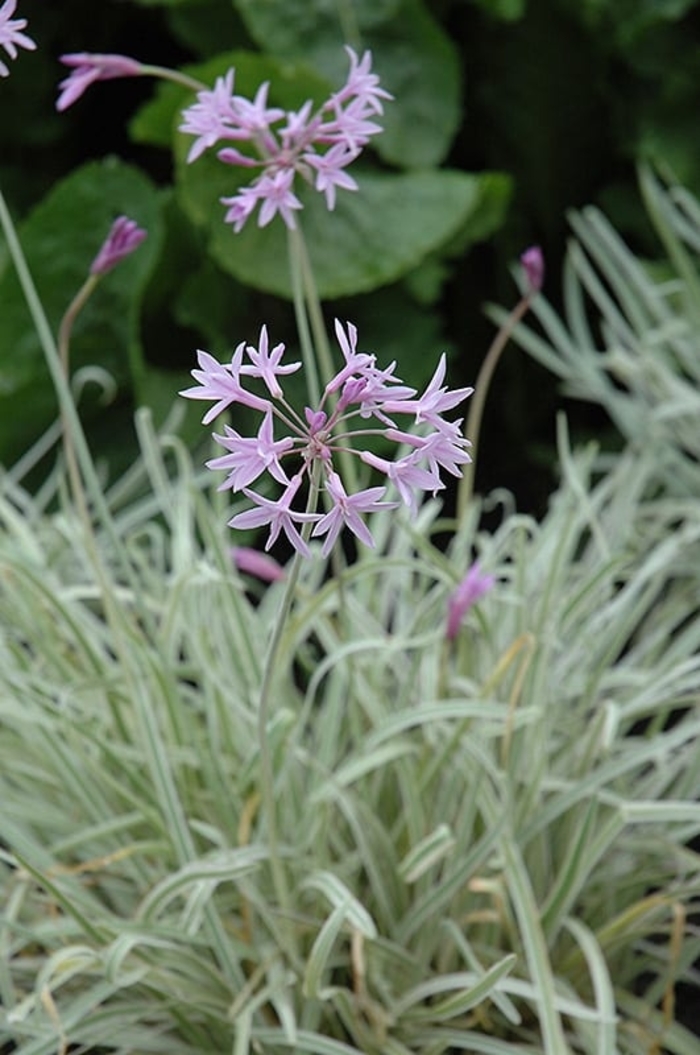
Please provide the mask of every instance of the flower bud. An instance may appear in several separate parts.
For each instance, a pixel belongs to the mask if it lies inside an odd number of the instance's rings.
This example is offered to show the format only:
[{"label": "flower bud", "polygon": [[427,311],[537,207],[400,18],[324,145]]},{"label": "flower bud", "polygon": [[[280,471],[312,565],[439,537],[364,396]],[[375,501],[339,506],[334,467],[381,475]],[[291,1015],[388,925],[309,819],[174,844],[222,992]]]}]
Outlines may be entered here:
[{"label": "flower bud", "polygon": [[542,288],[544,280],[544,260],[541,248],[538,246],[531,246],[522,253],[520,257],[520,262],[525,276],[526,284],[526,288],[528,295],[533,295],[539,293]]},{"label": "flower bud", "polygon": [[107,238],[91,265],[90,273],[94,275],[104,275],[135,250],[147,236],[147,232],[143,229],[139,228],[135,221],[131,220],[124,216],[120,216],[113,224]]}]

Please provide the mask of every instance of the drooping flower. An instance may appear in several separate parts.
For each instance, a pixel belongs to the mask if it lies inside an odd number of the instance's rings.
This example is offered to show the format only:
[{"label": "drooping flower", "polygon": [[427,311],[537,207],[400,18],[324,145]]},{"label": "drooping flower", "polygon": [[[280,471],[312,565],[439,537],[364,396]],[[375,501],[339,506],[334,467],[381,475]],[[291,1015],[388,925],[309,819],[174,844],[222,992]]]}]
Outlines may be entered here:
[{"label": "drooping flower", "polygon": [[[421,493],[441,490],[440,469],[461,476],[460,466],[469,461],[469,442],[460,431],[461,420],[448,422],[440,414],[470,393],[470,388],[453,392],[442,386],[445,370],[442,361],[429,387],[427,404],[395,376],[395,364],[379,370],[375,355],[357,351],[356,327],[336,321],[336,335],[345,363],[327,385],[317,407],[304,407],[302,414],[285,399],[283,379],[301,364],[283,364],[284,344],[271,347],[267,330],[263,325],[257,347],[239,342],[230,363],[221,363],[207,352],[198,351],[198,369],[191,371],[198,384],[181,392],[187,398],[210,400],[214,404],[202,418],[206,424],[223,411],[238,404],[260,411],[264,416],[256,436],[245,436],[228,425],[213,439],[228,452],[207,462],[209,468],[229,472],[220,489],[243,493],[254,506],[235,515],[229,524],[241,529],[269,526],[268,549],[282,532],[300,554],[309,554],[308,537],[324,538],[322,552],[326,557],[346,527],[365,545],[375,545],[366,516],[399,503],[385,498],[388,489],[394,488],[400,501],[415,513]],[[387,477],[384,484],[349,493],[338,469],[340,454],[357,457]],[[377,433],[409,452],[390,460],[363,448],[363,436]],[[285,488],[278,499],[250,489],[250,485],[265,475]],[[313,505],[316,487],[323,489],[326,511],[320,514]],[[257,381],[266,387],[264,399],[251,391],[248,385]],[[309,494],[312,508],[302,508],[297,499],[300,492]],[[397,427],[398,417],[411,418],[413,430]]]},{"label": "drooping flower", "polygon": [[486,593],[495,585],[495,577],[482,572],[477,561],[469,569],[449,598],[448,605],[446,636],[449,641],[453,641],[456,637],[468,610]]},{"label": "drooping flower", "polygon": [[94,275],[104,275],[138,248],[147,236],[147,232],[138,226],[136,222],[124,216],[120,216],[114,222],[106,239],[92,263],[90,271]]},{"label": "drooping flower", "polygon": [[142,63],[126,56],[111,54],[70,53],[61,56],[60,61],[71,69],[70,74],[59,84],[60,92],[55,108],[60,112],[65,110],[79,99],[90,86],[98,81],[141,75],[145,69]]},{"label": "drooping flower", "polygon": [[217,144],[237,143],[235,147],[224,145],[218,150],[218,157],[223,163],[258,169],[260,173],[252,183],[221,199],[227,210],[225,219],[238,233],[258,206],[258,225],[263,227],[279,214],[289,229],[296,227],[295,214],[303,206],[294,190],[298,176],[324,195],[329,211],[335,207],[337,189],[357,190],[357,182],[346,171],[374,135],[383,130],[374,118],[383,112],[383,101],[393,97],[379,86],[379,78],[371,72],[371,52],[365,52],[361,60],[349,46],[350,70],[345,85],[317,109],[308,101],[297,110],[288,112],[268,105],[269,83],[262,84],[252,101],[234,93],[235,70],[229,70],[225,76],[217,78],[214,89],[199,91],[196,102],[184,111],[180,131],[196,137],[187,157],[190,163]]},{"label": "drooping flower", "polygon": [[[0,45],[11,59],[16,59],[18,46],[27,50],[36,50],[36,43],[22,31],[27,27],[27,19],[11,19],[16,10],[17,0],[5,0],[0,9]],[[9,77],[9,68],[0,60],[0,77]]]}]

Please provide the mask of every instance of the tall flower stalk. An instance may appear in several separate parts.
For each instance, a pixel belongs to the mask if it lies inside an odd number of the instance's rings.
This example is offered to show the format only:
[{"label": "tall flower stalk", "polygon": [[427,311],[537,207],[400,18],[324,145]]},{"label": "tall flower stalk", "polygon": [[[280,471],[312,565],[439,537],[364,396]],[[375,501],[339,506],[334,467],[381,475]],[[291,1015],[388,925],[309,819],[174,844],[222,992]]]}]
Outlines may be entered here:
[{"label": "tall flower stalk", "polygon": [[[371,515],[403,504],[414,515],[422,495],[442,491],[444,471],[458,478],[471,459],[461,420],[444,416],[472,394],[470,388],[451,390],[445,385],[446,357],[440,356],[431,381],[421,394],[397,377],[396,362],[381,366],[375,354],[358,349],[358,334],[352,323],[335,322],[336,353],[332,350],[299,218],[303,204],[298,192],[303,183],[322,195],[329,211],[334,210],[338,193],[360,189],[349,169],[381,127],[377,120],[390,96],[372,70],[372,55],[346,48],[350,67],[345,83],[317,107],[309,100],[294,112],[269,104],[269,84],[262,84],[252,100],[235,93],[235,70],[231,69],[210,88],[185,75],[120,55],[73,53],[61,57],[70,72],[61,83],[56,109],[63,112],[97,82],[125,77],[154,76],[180,83],[196,93],[196,100],[183,111],[180,131],[194,138],[187,160],[194,164],[204,151],[215,149],[222,164],[243,169],[252,178],[221,200],[234,234],[253,218],[261,228],[279,218],[287,227],[294,305],[303,362],[286,362],[284,343],[273,343],[263,324],[256,345],[241,341],[227,363],[200,349],[194,385],[181,393],[184,397],[213,402],[202,421],[207,425],[230,407],[243,406],[260,416],[256,434],[246,436],[227,423],[213,438],[224,452],[208,462],[209,468],[227,473],[220,488],[245,496],[249,506],[231,517],[233,529],[267,529],[266,551],[283,535],[294,551],[281,606],[265,658],[258,709],[261,794],[273,880],[280,906],[288,916],[290,899],[279,849],[273,766],[268,732],[272,689],[278,671],[281,646],[303,561],[312,555],[312,546],[318,539],[322,558],[337,555],[346,530],[362,546],[374,547]],[[74,320],[101,276],[138,244],[144,234],[122,216],[93,264],[92,273],[67,311],[61,327],[57,355],[61,387],[67,462],[77,502],[89,516],[73,445],[74,411],[67,386],[69,340]],[[0,43],[14,57],[24,23],[8,23],[16,3],[8,0],[0,11]],[[294,405],[284,393],[285,378],[303,368],[308,399],[304,406]],[[380,482],[363,488],[358,481],[373,470]],[[367,442],[378,436],[384,441],[381,456]]]},{"label": "tall flower stalk", "polygon": [[[271,345],[266,326],[262,327],[257,346],[239,343],[230,362],[223,364],[205,351],[198,352],[199,368],[192,371],[196,385],[181,392],[185,397],[213,403],[202,419],[206,425],[228,408],[243,405],[261,416],[256,436],[243,435],[227,424],[213,439],[227,452],[208,461],[209,468],[228,473],[220,488],[244,494],[252,507],[235,515],[229,525],[239,529],[269,528],[266,550],[283,534],[296,551],[265,660],[258,710],[258,732],[261,767],[261,798],[265,814],[273,880],[281,906],[288,909],[289,897],[278,848],[276,803],[268,732],[271,689],[278,668],[279,650],[303,558],[311,556],[310,540],[321,538],[324,558],[335,551],[342,532],[347,528],[362,545],[375,546],[366,516],[399,503],[385,498],[390,488],[398,499],[415,513],[420,493],[442,490],[441,470],[460,476],[461,466],[469,461],[468,442],[462,435],[461,420],[451,421],[442,416],[469,396],[471,389],[450,390],[444,386],[445,356],[440,359],[433,378],[421,395],[395,375],[395,362],[381,369],[374,354],[358,351],[356,327],[336,321],[334,332],[345,363],[326,384],[319,402],[300,411],[286,399],[283,386],[286,377],[302,368],[300,362],[284,363],[284,344]],[[385,484],[359,490],[343,481],[339,457],[367,464],[384,476]],[[366,437],[379,435],[396,448],[397,455],[392,461],[362,447]],[[263,476],[281,491],[274,498],[251,487]],[[325,513],[319,510],[319,491],[325,499]]]},{"label": "tall flower stalk", "polygon": [[[115,220],[107,236],[91,265],[88,276],[66,310],[59,326],[57,348],[62,371],[66,381],[70,381],[70,342],[75,322],[94,292],[102,277],[133,252],[146,237],[146,231],[138,227],[137,223],[122,215]],[[73,495],[89,537],[92,537],[92,524],[74,445],[74,432],[65,402],[61,402],[60,409],[64,452]]]},{"label": "tall flower stalk", "polygon": [[529,310],[533,299],[541,290],[544,279],[544,259],[539,246],[531,246],[521,254],[520,261],[524,277],[524,288],[522,296],[498,330],[486,354],[475,384],[475,397],[471,404],[466,424],[466,434],[470,437],[474,448],[472,461],[465,471],[458,488],[457,507],[457,521],[462,521],[473,494],[474,478],[481,426],[486,400],[494,373],[502,355],[517,325]]}]

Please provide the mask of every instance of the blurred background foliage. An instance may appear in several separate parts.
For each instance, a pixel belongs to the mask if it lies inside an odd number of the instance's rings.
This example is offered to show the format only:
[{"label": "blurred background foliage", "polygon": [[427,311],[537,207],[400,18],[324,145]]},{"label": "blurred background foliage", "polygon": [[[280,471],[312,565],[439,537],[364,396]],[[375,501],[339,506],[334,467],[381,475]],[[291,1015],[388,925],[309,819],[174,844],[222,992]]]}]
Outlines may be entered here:
[{"label": "blurred background foliage", "polygon": [[[355,169],[362,193],[342,193],[331,217],[309,199],[302,215],[329,314],[356,321],[363,346],[401,362],[401,375],[420,385],[444,348],[451,356],[451,385],[473,382],[493,331],[482,310],[487,299],[509,305],[518,297],[511,270],[521,250],[535,241],[543,246],[548,264],[547,295],[557,305],[560,267],[567,238],[567,210],[592,203],[600,205],[638,254],[653,257],[658,251],[637,190],[636,165],[647,159],[700,195],[700,147],[696,133],[700,77],[700,0],[319,0],[103,0],[97,20],[91,0],[21,0],[38,51],[22,54],[0,86],[1,178],[51,321],[56,327],[114,217],[124,211],[150,230],[144,247],[104,281],[75,329],[73,367],[97,364],[114,376],[117,392],[106,407],[100,387],[87,385],[80,401],[94,444],[117,471],[130,458],[133,407],[148,402],[162,421],[192,366],[197,346],[225,356],[240,339],[254,340],[264,320],[276,339],[294,345],[283,229],[250,226],[236,237],[224,223],[219,197],[237,187],[237,171],[206,157],[189,167],[183,162],[189,142],[177,134],[178,112],[193,99],[183,90],[142,78],[98,84],[62,116],[54,109],[62,52],[121,52],[152,63],[187,67],[208,82],[234,62],[239,92],[252,94],[261,81],[270,79],[272,102],[293,109],[309,96],[319,100],[343,82],[348,67],[342,43],[373,50],[375,69],[396,99],[386,107],[385,130]],[[551,487],[556,381],[514,348],[501,364],[487,412],[477,484],[483,490],[503,483],[514,491],[522,508],[540,512]],[[10,464],[56,416],[51,389],[16,281],[0,245],[0,461]],[[575,428],[605,438],[609,425],[599,410],[572,406]]]}]

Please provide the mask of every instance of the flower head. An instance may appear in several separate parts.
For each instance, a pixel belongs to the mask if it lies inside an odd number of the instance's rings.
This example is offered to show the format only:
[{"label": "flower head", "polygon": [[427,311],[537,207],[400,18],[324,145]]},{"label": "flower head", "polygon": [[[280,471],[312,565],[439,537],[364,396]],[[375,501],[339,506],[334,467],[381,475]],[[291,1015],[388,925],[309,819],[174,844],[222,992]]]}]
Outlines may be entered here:
[{"label": "flower head", "polygon": [[[22,32],[27,26],[27,19],[11,19],[16,9],[16,0],[5,0],[0,9],[0,45],[13,61],[17,56],[17,48],[21,47],[27,50],[36,50],[36,44],[32,39]],[[0,76],[5,77],[9,76],[9,68],[0,60]]]},{"label": "flower head", "polygon": [[461,625],[468,610],[486,593],[495,585],[495,578],[482,572],[476,561],[468,571],[451,595],[448,601],[448,608],[446,636],[449,641],[453,641],[457,635]]},{"label": "flower head", "polygon": [[237,143],[218,149],[218,158],[225,163],[259,170],[259,174],[249,185],[238,189],[235,194],[221,199],[227,207],[225,219],[238,233],[258,207],[258,226],[266,226],[278,213],[289,229],[296,227],[295,212],[303,207],[294,190],[298,176],[324,195],[329,211],[335,207],[337,189],[357,190],[357,182],[345,171],[381,127],[373,118],[382,112],[382,102],[392,97],[380,87],[378,77],[371,72],[371,53],[367,50],[360,60],[352,48],[346,48],[350,59],[350,71],[345,85],[317,109],[308,101],[297,110],[288,112],[268,104],[268,83],[262,84],[252,101],[234,93],[235,70],[218,78],[213,89],[199,91],[196,103],[184,110],[180,131],[196,137],[187,157],[191,163],[205,151],[221,143]]},{"label": "flower head", "polygon": [[111,79],[141,75],[144,69],[143,64],[126,56],[107,54],[73,53],[62,55],[60,61],[71,69],[70,73],[59,85],[61,91],[55,107],[60,112],[65,110],[80,98],[93,83]]},{"label": "flower head", "polygon": [[[459,466],[469,461],[468,442],[460,432],[461,421],[447,421],[440,415],[472,390],[465,389],[452,392],[442,385],[445,371],[442,359],[429,390],[429,414],[414,391],[394,376],[395,364],[379,370],[374,354],[357,351],[357,331],[353,325],[336,323],[336,335],[345,363],[327,385],[317,407],[304,406],[302,414],[286,400],[282,385],[285,376],[301,367],[299,363],[283,364],[284,344],[271,347],[266,326],[262,327],[257,347],[240,341],[229,364],[222,364],[207,352],[198,352],[198,369],[191,371],[198,384],[181,392],[187,398],[210,400],[214,405],[204,414],[204,424],[237,403],[262,412],[263,418],[256,436],[245,436],[228,425],[213,438],[227,452],[207,462],[208,468],[229,472],[219,489],[243,493],[254,505],[231,519],[230,526],[243,529],[269,525],[268,549],[282,532],[300,554],[309,554],[308,537],[323,537],[322,554],[327,557],[345,527],[365,546],[375,545],[366,517],[399,502],[384,499],[388,488],[393,488],[398,499],[415,513],[420,493],[441,490],[440,469],[461,475]],[[349,493],[336,465],[341,454],[357,457],[387,477],[385,484]],[[381,433],[386,440],[409,451],[391,460],[362,449],[363,436]],[[285,490],[278,499],[249,489],[252,483],[265,475]],[[394,419],[408,415],[417,431],[400,430]],[[323,493],[325,513],[317,512],[313,503],[319,486]],[[312,508],[299,508],[298,493],[308,493]],[[265,397],[258,396],[248,386],[257,382],[264,386]]]},{"label": "flower head", "polygon": [[91,265],[90,272],[94,275],[101,275],[105,274],[138,248],[147,236],[147,232],[138,226],[135,221],[131,220],[125,216],[120,216],[114,222],[106,239]]}]

